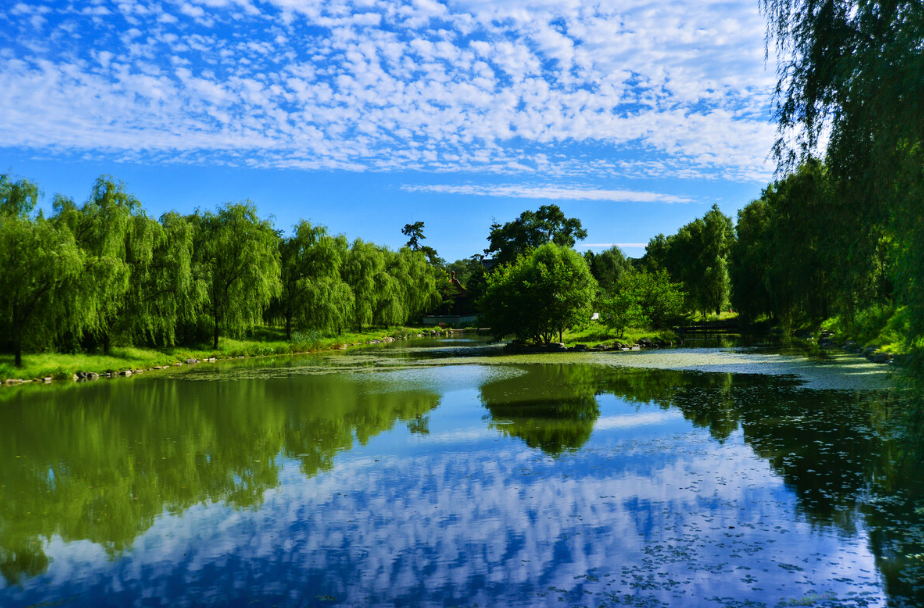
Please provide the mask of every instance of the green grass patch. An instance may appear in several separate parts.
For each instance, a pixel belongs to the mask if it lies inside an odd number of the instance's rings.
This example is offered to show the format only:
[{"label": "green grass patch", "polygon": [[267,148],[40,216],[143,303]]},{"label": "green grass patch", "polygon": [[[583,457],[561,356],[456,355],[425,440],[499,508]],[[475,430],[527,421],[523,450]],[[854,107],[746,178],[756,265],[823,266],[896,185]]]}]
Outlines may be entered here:
[{"label": "green grass patch", "polygon": [[374,339],[383,339],[387,337],[404,338],[421,333],[422,329],[400,327],[367,329],[362,332],[345,332],[340,335],[317,332],[295,333],[291,341],[284,340],[284,332],[275,328],[261,328],[246,338],[220,338],[218,349],[213,349],[210,344],[190,347],[148,348],[128,346],[113,347],[108,355],[97,353],[41,353],[23,354],[23,368],[15,367],[13,354],[0,354],[0,380],[13,379],[33,379],[49,377],[56,379],[70,379],[76,372],[94,372],[102,374],[108,371],[147,369],[157,366],[167,366],[190,359],[250,357],[312,352],[366,343]]},{"label": "green grass patch", "polygon": [[565,345],[585,344],[590,347],[600,344],[610,345],[614,342],[633,344],[644,338],[654,341],[661,340],[674,343],[678,343],[678,337],[675,332],[669,329],[656,330],[645,328],[627,328],[622,337],[617,337],[616,332],[599,323],[592,323],[583,329],[566,331],[563,336]]}]

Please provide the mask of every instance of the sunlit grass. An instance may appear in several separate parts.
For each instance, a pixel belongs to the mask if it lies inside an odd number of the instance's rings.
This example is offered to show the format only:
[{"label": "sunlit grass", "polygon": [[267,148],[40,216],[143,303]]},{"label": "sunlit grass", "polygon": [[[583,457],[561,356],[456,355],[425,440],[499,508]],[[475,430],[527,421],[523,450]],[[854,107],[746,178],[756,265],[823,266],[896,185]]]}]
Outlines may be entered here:
[{"label": "sunlit grass", "polygon": [[283,331],[275,328],[261,328],[248,339],[240,338],[220,338],[218,350],[208,345],[200,345],[196,347],[169,347],[161,349],[126,346],[112,348],[109,355],[98,353],[35,353],[23,355],[23,368],[15,367],[13,354],[0,354],[0,380],[13,379],[33,379],[51,377],[55,379],[68,379],[78,372],[91,372],[102,373],[166,366],[192,359],[246,357],[312,352],[367,342],[388,337],[401,338],[416,334],[424,330],[400,327],[368,329],[361,332],[345,332],[339,336],[313,332],[306,334],[294,333],[292,341],[285,341]]},{"label": "sunlit grass", "polygon": [[586,327],[578,330],[565,331],[563,338],[565,345],[585,344],[590,347],[600,344],[610,345],[614,342],[633,344],[644,338],[654,341],[661,340],[675,343],[679,340],[677,336],[671,329],[654,330],[646,328],[627,328],[621,337],[613,330],[600,323],[593,322]]}]

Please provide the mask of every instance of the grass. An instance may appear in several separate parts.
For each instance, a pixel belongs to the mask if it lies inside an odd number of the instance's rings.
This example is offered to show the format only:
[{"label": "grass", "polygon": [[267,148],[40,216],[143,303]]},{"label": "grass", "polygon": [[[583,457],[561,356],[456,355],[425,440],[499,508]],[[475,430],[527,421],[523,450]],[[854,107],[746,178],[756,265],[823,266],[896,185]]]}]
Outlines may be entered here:
[{"label": "grass", "polygon": [[109,355],[98,353],[36,353],[23,355],[23,368],[15,367],[13,354],[0,354],[0,380],[13,379],[33,379],[49,377],[56,379],[70,379],[76,372],[94,372],[102,374],[108,371],[146,369],[158,366],[166,366],[189,359],[248,357],[313,352],[346,346],[366,343],[374,339],[392,338],[401,339],[420,333],[422,329],[399,327],[370,329],[359,332],[345,332],[341,335],[323,334],[317,331],[304,334],[294,333],[292,341],[286,341],[282,330],[274,328],[258,328],[247,339],[221,338],[218,349],[212,349],[210,344],[186,347],[149,348],[129,346],[112,347]]},{"label": "grass", "polygon": [[644,338],[654,341],[661,340],[676,343],[678,339],[677,335],[670,329],[655,330],[644,328],[627,328],[623,336],[619,338],[614,331],[599,323],[592,323],[588,326],[579,330],[570,330],[564,333],[563,340],[566,345],[585,344],[590,347],[600,344],[610,344],[617,342],[633,344]]},{"label": "grass", "polygon": [[841,317],[833,317],[824,321],[819,329],[832,331],[837,335],[839,340],[851,340],[863,347],[874,346],[879,351],[897,354],[906,352],[904,337],[908,332],[909,321],[906,308],[883,305],[873,305],[856,314],[853,323],[848,323]]}]

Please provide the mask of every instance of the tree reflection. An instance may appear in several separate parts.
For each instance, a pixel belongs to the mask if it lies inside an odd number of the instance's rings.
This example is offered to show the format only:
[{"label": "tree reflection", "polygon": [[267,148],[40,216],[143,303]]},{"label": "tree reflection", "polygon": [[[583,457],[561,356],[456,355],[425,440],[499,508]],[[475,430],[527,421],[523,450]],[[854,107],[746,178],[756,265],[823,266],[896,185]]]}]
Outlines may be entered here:
[{"label": "tree reflection", "polygon": [[100,382],[90,386],[64,386],[59,390],[32,391],[7,400],[0,409],[0,573],[10,583],[45,572],[50,563],[43,549],[45,542],[57,535],[65,541],[89,540],[102,546],[111,558],[119,555],[163,513],[181,513],[195,504],[221,502],[238,509],[255,509],[261,505],[265,490],[278,486],[282,458],[298,458],[302,472],[309,476],[332,469],[335,453],[365,442],[401,421],[424,428],[423,416],[440,403],[438,394],[414,389],[371,393],[354,381],[335,375],[227,382],[148,381]]},{"label": "tree reflection", "polygon": [[527,373],[483,384],[480,388],[482,402],[492,415],[491,427],[508,436],[519,438],[532,448],[537,448],[556,458],[565,451],[579,449],[590,438],[595,420],[600,415],[596,397],[601,370],[595,367],[564,364],[536,366]]}]

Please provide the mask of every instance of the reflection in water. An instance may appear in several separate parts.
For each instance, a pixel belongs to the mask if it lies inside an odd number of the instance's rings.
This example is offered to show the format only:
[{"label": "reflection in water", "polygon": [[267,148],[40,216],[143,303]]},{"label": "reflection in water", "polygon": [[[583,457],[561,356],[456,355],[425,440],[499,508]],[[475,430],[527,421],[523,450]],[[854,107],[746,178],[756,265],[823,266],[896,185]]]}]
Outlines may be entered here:
[{"label": "reflection in water", "polygon": [[549,455],[558,456],[564,451],[578,449],[590,438],[594,424],[600,413],[596,398],[599,368],[586,366],[562,365],[545,365],[536,367],[531,373],[484,384],[480,388],[482,402],[491,414],[492,426],[506,435],[522,439],[529,447],[540,448]]},{"label": "reflection in water", "polygon": [[871,393],[802,390],[786,378],[553,364],[508,366],[413,367],[368,374],[279,374],[266,362],[246,380],[203,382],[151,378],[19,392],[0,405],[0,574],[0,605],[65,600],[81,605],[136,603],[155,589],[165,605],[690,605],[922,605],[922,561],[905,555],[924,552],[921,489],[914,473],[901,465],[889,423],[889,398]]},{"label": "reflection in water", "polygon": [[318,382],[306,377],[290,380],[199,383],[168,381],[97,382],[90,386],[71,385],[64,392],[34,391],[28,398],[5,403],[0,408],[0,572],[9,583],[47,571],[49,563],[40,540],[58,536],[66,541],[89,540],[104,547],[110,558],[120,554],[163,513],[179,514],[198,503],[223,502],[237,509],[259,507],[267,490],[278,486],[282,458],[296,459],[304,476],[332,469],[335,453],[366,442],[400,420],[425,430],[425,414],[439,404],[439,395],[427,391],[373,392],[347,377],[331,375]]}]

